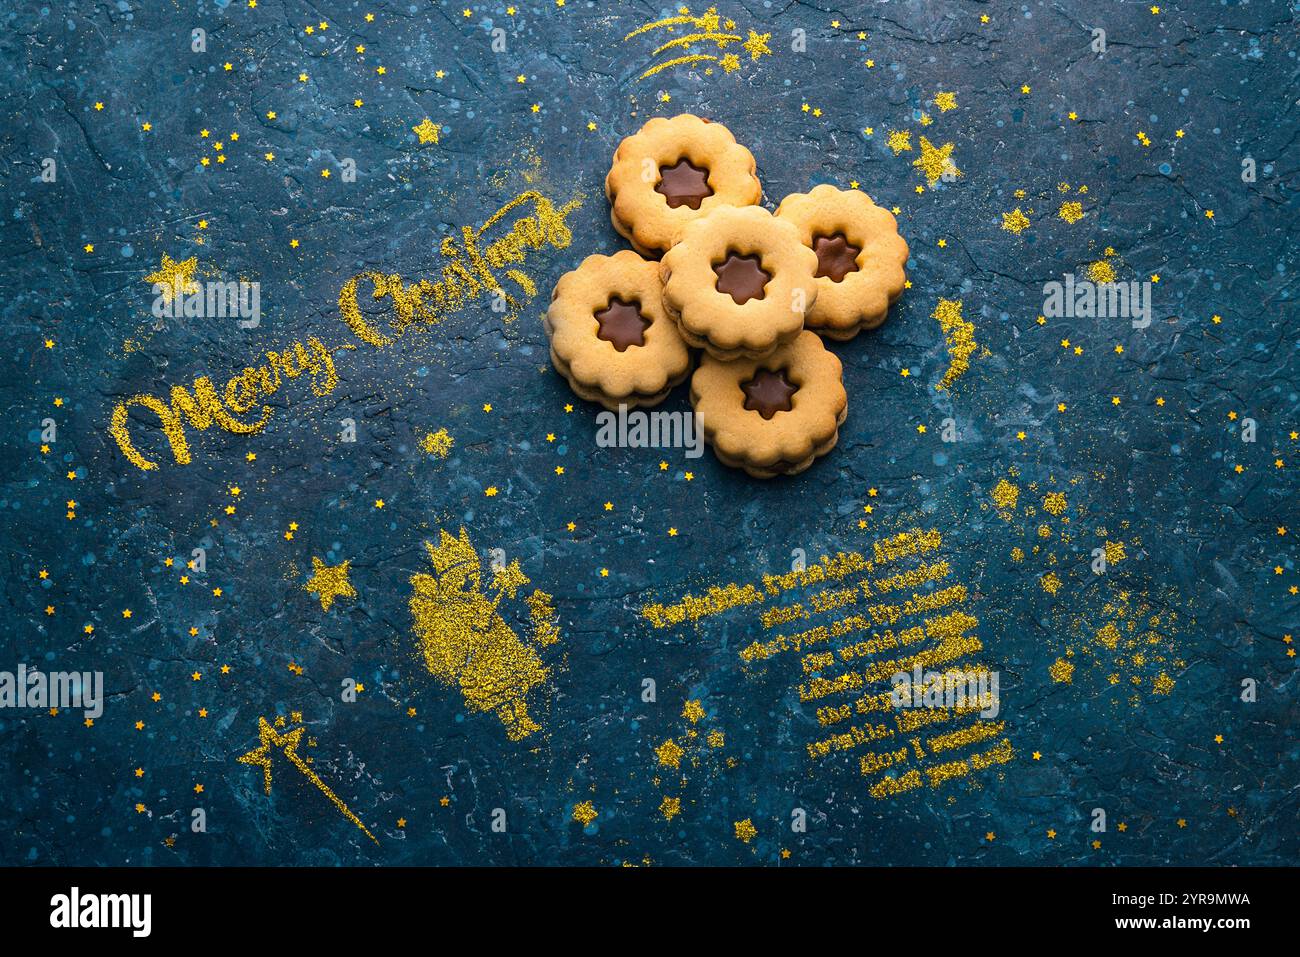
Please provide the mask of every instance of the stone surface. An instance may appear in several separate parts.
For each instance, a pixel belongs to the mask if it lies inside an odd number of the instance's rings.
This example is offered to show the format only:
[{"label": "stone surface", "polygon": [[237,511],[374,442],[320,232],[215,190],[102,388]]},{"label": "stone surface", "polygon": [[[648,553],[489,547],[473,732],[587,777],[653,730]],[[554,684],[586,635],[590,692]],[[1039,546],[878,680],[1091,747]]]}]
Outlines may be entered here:
[{"label": "stone surface", "polygon": [[[1285,3],[995,6],[910,1],[836,13],[807,4],[721,4],[716,32],[740,38],[674,52],[713,57],[643,75],[674,54],[651,51],[699,25],[635,29],[674,11],[645,4],[338,4],[330,15],[296,4],[127,3],[12,8],[3,14],[5,355],[0,360],[6,618],[0,669],[102,670],[108,701],[90,728],[79,711],[0,710],[0,753],[6,766],[0,856],[6,864],[822,863],[1277,864],[1296,860],[1295,657],[1297,555],[1296,22]],[[767,206],[826,181],[897,208],[911,284],[882,327],[836,345],[850,399],[837,448],[799,478],[760,482],[682,449],[599,448],[596,415],[551,368],[540,317],[555,280],[587,255],[626,247],[609,223],[602,182],[615,146],[648,118],[684,111],[725,123],[757,156]],[[819,585],[678,627],[656,628],[640,609],[856,550],[913,528],[939,530],[950,578],[914,589],[921,597],[960,582],[983,649],[966,659],[997,671],[1011,761],[887,799],[872,798],[859,758],[923,740],[928,762],[982,747],[935,751],[929,730],[811,758],[806,745],[889,713],[820,726],[816,709],[863,693],[800,700],[820,664],[794,652],[746,663],[741,649],[857,610],[765,627],[760,614],[823,591]],[[515,561],[531,583],[500,605],[503,623],[527,641],[533,588],[552,595],[560,639],[537,650],[550,675],[527,699],[540,729],[520,740],[430,673],[411,626],[412,576],[431,571],[425,544],[464,527],[484,567]],[[340,286],[360,271],[438,279],[443,247],[529,189],[569,212],[570,239],[526,250],[517,316],[485,291],[382,349],[359,338],[339,317]],[[257,435],[188,428],[192,462],[175,464],[151,414],[137,406],[128,426],[159,469],[134,468],[108,431],[116,404],[210,376],[221,396],[229,378],[312,336],[333,352],[339,383],[318,397],[308,373],[284,380]],[[1121,281],[1151,282],[1151,322],[1047,315],[1045,285],[1105,263]],[[202,282],[259,282],[261,320],[155,315],[151,281],[167,256]],[[259,718],[303,726],[306,764],[374,836],[373,843],[298,766],[274,751],[271,795],[241,756],[259,747]],[[357,596],[312,594],[313,557],[346,573]],[[498,239],[533,203],[484,232]],[[939,390],[955,354],[970,366]],[[662,408],[689,410],[684,386]]]}]

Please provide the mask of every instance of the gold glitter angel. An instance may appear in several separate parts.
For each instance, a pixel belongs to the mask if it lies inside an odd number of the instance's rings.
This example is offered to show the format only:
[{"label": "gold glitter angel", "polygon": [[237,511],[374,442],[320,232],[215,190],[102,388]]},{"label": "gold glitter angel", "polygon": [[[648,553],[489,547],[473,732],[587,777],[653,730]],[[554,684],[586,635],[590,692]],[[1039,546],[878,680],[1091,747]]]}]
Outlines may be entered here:
[{"label": "gold glitter angel", "polygon": [[[482,564],[463,527],[456,538],[441,529],[439,545],[425,544],[436,574],[416,574],[410,579],[414,590],[410,602],[415,634],[429,671],[442,683],[459,687],[467,707],[474,712],[495,712],[512,740],[521,740],[541,728],[528,714],[527,696],[534,688],[545,683],[550,674],[532,643],[523,641],[496,610],[504,598],[514,599],[518,590],[529,583],[517,560],[494,566],[489,587],[494,594],[486,594]],[[546,621],[547,630],[538,630],[534,614],[534,643],[547,644],[554,640],[554,623]],[[545,593],[535,592],[528,602],[532,608],[542,599],[549,600]]]}]

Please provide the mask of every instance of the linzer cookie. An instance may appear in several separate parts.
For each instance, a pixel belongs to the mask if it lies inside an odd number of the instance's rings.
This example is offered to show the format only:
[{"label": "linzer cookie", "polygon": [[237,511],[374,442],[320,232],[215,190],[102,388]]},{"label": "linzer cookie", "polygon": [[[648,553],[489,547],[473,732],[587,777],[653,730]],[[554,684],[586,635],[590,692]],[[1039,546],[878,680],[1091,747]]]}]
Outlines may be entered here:
[{"label": "linzer cookie", "polygon": [[804,331],[790,344],[781,347],[768,358],[721,361],[705,354],[691,380],[691,400],[707,441],[723,464],[744,469],[751,477],[764,478],[800,473],[837,444],[839,427],[847,413],[847,397],[842,381],[842,365],[813,332]]},{"label": "linzer cookie", "polygon": [[621,403],[629,408],[656,405],[690,373],[690,352],[663,306],[658,265],[626,249],[611,256],[592,255],[558,281],[543,323],[550,340],[552,363],[579,396],[616,411]]},{"label": "linzer cookie", "polygon": [[644,255],[655,258],[673,246],[685,225],[722,206],[751,206],[760,200],[761,190],[752,153],[736,142],[728,128],[687,113],[670,118],[652,118],[635,134],[624,139],[615,152],[611,169],[606,178],[606,193],[611,205],[611,220],[616,230]]},{"label": "linzer cookie", "polygon": [[895,217],[887,210],[875,205],[867,194],[857,190],[841,191],[830,185],[818,185],[810,193],[787,195],[776,211],[777,218],[795,225],[801,242],[817,254],[817,297],[806,316],[806,327],[830,339],[848,340],[862,330],[878,327],[886,317],[889,305],[898,299],[905,286],[904,266],[908,257],[908,245],[898,233]]},{"label": "linzer cookie", "polygon": [[804,326],[806,313],[818,296],[817,255],[800,242],[797,229],[758,206],[720,208],[685,227],[680,242],[666,253],[661,264],[665,306],[690,345],[704,348],[717,359],[760,358],[797,338]]}]

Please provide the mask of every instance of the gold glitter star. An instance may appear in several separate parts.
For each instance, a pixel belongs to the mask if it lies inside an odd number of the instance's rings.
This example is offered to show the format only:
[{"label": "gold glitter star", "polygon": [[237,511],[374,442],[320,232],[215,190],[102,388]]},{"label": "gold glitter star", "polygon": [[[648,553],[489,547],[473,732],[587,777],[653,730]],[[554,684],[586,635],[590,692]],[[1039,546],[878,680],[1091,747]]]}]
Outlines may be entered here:
[{"label": "gold glitter star", "polygon": [[929,184],[932,188],[946,172],[953,176],[960,176],[961,172],[952,161],[951,156],[954,144],[950,142],[938,148],[934,147],[926,137],[922,136],[919,140],[921,149],[921,156],[914,160],[912,165],[921,169],[926,175]]},{"label": "gold glitter star", "polygon": [[145,276],[144,282],[162,286],[160,292],[165,303],[170,303],[178,293],[185,294],[197,292],[199,287],[193,280],[193,274],[197,267],[197,260],[194,256],[181,262],[176,261],[164,253],[158,270]]},{"label": "gold glitter star", "polygon": [[748,32],[748,38],[742,45],[744,50],[751,55],[751,61],[759,60],[762,55],[771,55],[771,51],[767,44],[771,37],[771,33],[759,35],[751,28]]},{"label": "gold glitter star", "polygon": [[323,611],[329,611],[333,602],[336,597],[355,598],[357,593],[348,580],[348,576],[350,561],[345,561],[340,565],[331,567],[326,565],[318,558],[313,556],[313,575],[304,586],[304,590],[318,595]]},{"label": "gold glitter star", "polygon": [[427,116],[421,123],[411,129],[419,138],[420,144],[426,144],[430,143],[437,144],[440,136],[441,128],[438,124],[433,123]]}]

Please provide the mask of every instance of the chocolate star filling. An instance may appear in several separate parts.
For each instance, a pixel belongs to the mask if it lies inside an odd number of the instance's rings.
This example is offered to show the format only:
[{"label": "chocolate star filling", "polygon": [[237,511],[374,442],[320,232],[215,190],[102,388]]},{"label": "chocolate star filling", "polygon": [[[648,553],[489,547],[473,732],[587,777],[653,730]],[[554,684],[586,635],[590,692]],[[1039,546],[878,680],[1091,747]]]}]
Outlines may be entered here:
[{"label": "chocolate star filling", "polygon": [[744,409],[756,411],[766,420],[770,420],[777,412],[792,410],[792,397],[800,388],[789,381],[784,370],[775,371],[759,369],[753,378],[740,385],[746,397],[744,405]]},{"label": "chocolate star filling", "polygon": [[675,166],[664,166],[660,168],[661,179],[654,188],[664,196],[669,207],[675,208],[685,205],[694,210],[698,210],[703,199],[715,193],[708,183],[709,169],[695,166],[683,158]]},{"label": "chocolate star filling", "polygon": [[831,235],[821,235],[814,237],[812,247],[818,258],[818,267],[816,277],[828,277],[834,282],[841,282],[847,274],[859,270],[856,259],[863,249],[850,244],[843,232]]},{"label": "chocolate star filling", "polygon": [[631,346],[641,346],[645,345],[644,332],[653,323],[640,312],[640,303],[636,301],[629,303],[614,296],[608,307],[593,314],[599,326],[597,333],[598,338],[612,343],[617,351],[621,353]]},{"label": "chocolate star filling", "polygon": [[717,275],[716,288],[719,292],[730,295],[736,304],[742,304],[752,299],[763,299],[766,284],[772,276],[761,268],[761,258],[757,255],[743,256],[730,252],[725,261],[713,267]]}]

